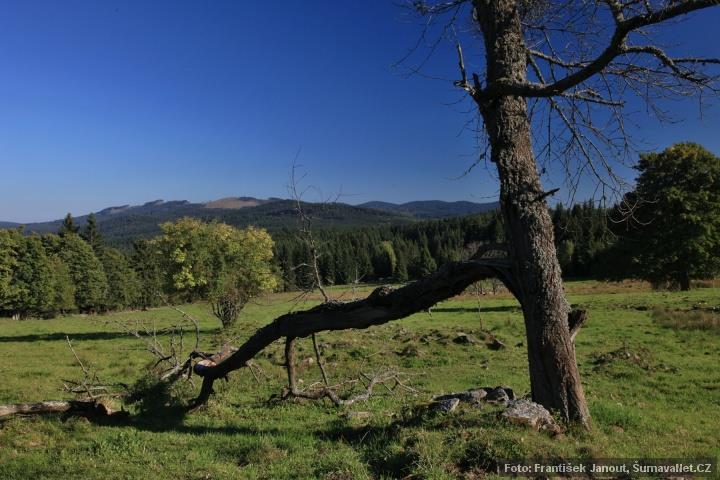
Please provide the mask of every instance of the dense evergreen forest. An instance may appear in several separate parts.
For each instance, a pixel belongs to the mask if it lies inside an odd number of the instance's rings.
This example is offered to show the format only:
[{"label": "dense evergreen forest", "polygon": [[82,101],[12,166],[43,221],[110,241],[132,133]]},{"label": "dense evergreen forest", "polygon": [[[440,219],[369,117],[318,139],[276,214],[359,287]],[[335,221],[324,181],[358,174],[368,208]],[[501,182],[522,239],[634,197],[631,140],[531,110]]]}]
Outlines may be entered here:
[{"label": "dense evergreen forest", "polygon": [[[217,208],[216,204],[222,204],[223,200],[201,204],[184,201],[165,201],[159,200],[136,206],[127,205],[107,208],[92,215],[107,244],[122,250],[131,251],[134,240],[151,238],[161,233],[160,224],[167,222],[172,222],[185,217],[196,218],[207,222],[216,221],[239,228],[243,228],[251,225],[273,231],[283,228],[290,228],[297,222],[296,205],[295,200],[279,199],[260,200],[248,197],[238,197],[231,200],[249,203],[251,205],[241,208]],[[417,219],[407,212],[365,208],[339,203],[315,203],[303,202],[303,208],[313,215],[316,228],[347,227],[412,223]],[[57,232],[64,221],[58,220],[50,222],[30,223],[24,225],[0,222],[0,228],[15,228],[23,226],[26,233],[36,233],[40,235]],[[83,228],[91,215],[84,215],[73,218],[76,225]],[[477,208],[482,208],[484,204],[470,204]],[[446,204],[439,202],[447,206],[458,208],[455,204]]]},{"label": "dense evergreen forest", "polygon": [[[319,229],[313,235],[319,247],[319,268],[325,284],[348,284],[353,282],[413,280],[433,271],[441,264],[468,258],[480,244],[503,242],[504,230],[499,213],[495,211],[477,215],[424,222],[408,225],[369,227],[353,229]],[[605,209],[595,207],[591,201],[568,208],[558,205],[553,211],[558,246],[563,270],[568,276],[583,277],[601,274],[598,257],[612,242],[613,236],[607,228]],[[305,238],[296,231],[284,229],[274,233],[276,260],[287,289],[302,286],[310,273],[306,265],[311,264]]]},{"label": "dense evergreen forest", "polygon": [[[158,238],[136,240],[130,252],[112,248],[102,239],[94,217],[90,216],[83,228],[78,228],[69,214],[56,234],[24,235],[21,229],[0,230],[0,314],[20,316],[49,316],[72,311],[93,312],[156,306],[165,302],[208,300],[210,292],[202,289],[180,290],[174,287],[172,252],[161,250]],[[503,241],[503,225],[497,211],[477,215],[401,225],[381,225],[369,227],[313,228],[313,237],[318,247],[318,266],[325,285],[375,282],[403,282],[419,278],[447,262],[468,258],[480,244]],[[571,277],[600,275],[599,257],[612,243],[612,236],[605,226],[606,211],[588,202],[568,209],[559,204],[553,211],[559,253],[564,272]],[[306,239],[297,229],[283,228],[273,232],[273,263],[279,289],[294,290],[311,285],[310,254]]]},{"label": "dense evergreen forest", "polygon": [[35,235],[24,236],[21,229],[0,230],[0,315],[10,315],[15,317],[40,316],[52,317],[58,314],[77,311],[86,312],[117,310],[137,305],[141,295],[141,282],[124,252],[105,246],[92,217],[83,230],[79,230],[69,214],[57,234]]}]

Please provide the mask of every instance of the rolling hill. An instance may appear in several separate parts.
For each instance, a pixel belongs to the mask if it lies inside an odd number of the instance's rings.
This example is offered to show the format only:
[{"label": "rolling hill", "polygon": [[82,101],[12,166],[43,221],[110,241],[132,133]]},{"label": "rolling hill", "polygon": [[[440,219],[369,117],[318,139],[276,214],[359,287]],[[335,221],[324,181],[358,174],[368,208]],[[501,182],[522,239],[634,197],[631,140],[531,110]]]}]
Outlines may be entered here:
[{"label": "rolling hill", "polygon": [[[266,228],[270,231],[295,227],[298,221],[294,201],[285,199],[271,198],[266,200],[249,197],[230,197],[203,203],[193,203],[186,201],[171,201],[155,200],[138,206],[124,205],[107,207],[95,213],[100,232],[110,244],[122,248],[129,248],[135,239],[152,237],[160,232],[159,224],[186,216],[196,217],[207,221],[216,220],[238,227],[251,225]],[[399,205],[383,202],[370,202],[356,206],[340,203],[323,204],[303,203],[304,210],[313,218],[313,225],[319,228],[332,227],[352,227],[393,224],[406,224],[423,219],[453,217],[482,212],[495,208],[495,204],[475,204],[471,202],[453,202],[425,201]],[[56,233],[62,223],[62,218],[55,221],[22,224],[11,222],[0,222],[0,228],[16,228],[22,225],[27,233]],[[88,215],[75,217],[76,223],[81,226],[85,224]]]},{"label": "rolling hill", "polygon": [[431,219],[455,217],[481,213],[497,209],[499,205],[498,202],[482,203],[477,203],[465,201],[448,202],[433,200],[428,201],[414,201],[400,204],[378,201],[367,202],[357,206],[382,211],[395,213],[408,214],[419,219]]}]

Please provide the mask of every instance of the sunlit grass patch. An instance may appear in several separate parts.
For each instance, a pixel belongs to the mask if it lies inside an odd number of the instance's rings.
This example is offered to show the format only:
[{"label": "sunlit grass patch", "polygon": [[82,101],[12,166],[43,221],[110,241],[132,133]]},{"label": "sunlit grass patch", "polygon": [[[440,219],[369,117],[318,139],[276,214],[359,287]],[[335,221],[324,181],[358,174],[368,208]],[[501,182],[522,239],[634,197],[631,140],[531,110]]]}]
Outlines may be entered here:
[{"label": "sunlit grass patch", "polygon": [[693,310],[673,310],[661,307],[657,307],[652,310],[652,319],[659,325],[664,327],[689,330],[705,330],[720,333],[720,306],[711,310],[709,309],[698,308]]},{"label": "sunlit grass patch", "polygon": [[[654,319],[654,309],[690,311],[720,304],[720,288],[706,288],[684,292],[655,292],[639,283],[616,284],[585,281],[567,285],[571,302],[589,310],[589,319],[576,338],[577,357],[593,420],[590,432],[572,429],[557,437],[504,421],[497,407],[474,408],[464,404],[449,414],[430,414],[426,408],[433,396],[477,387],[507,385],[519,396],[529,395],[525,331],[518,302],[505,295],[466,296],[443,302],[431,311],[370,329],[318,333],[331,381],[340,381],[390,366],[409,375],[407,381],[418,393],[391,393],[381,388],[369,401],[352,405],[353,416],[327,402],[268,401],[286,385],[282,341],[272,344],[254,360],[264,373],[259,382],[245,369],[230,374],[228,382],[216,382],[216,393],[203,410],[185,417],[164,391],[155,392],[156,404],[131,405],[130,417],[105,424],[50,416],[0,421],[0,479],[59,478],[247,479],[492,478],[497,459],[529,456],[547,458],[655,456],[660,457],[720,456],[717,421],[720,416],[720,336],[699,330],[663,326]],[[170,325],[179,313],[162,308],[144,312],[127,312],[105,316],[71,316],[49,320],[0,320],[0,347],[7,360],[0,390],[0,403],[69,398],[61,389],[63,378],[75,378],[79,371],[64,336],[69,335],[79,356],[93,366],[104,379],[120,380],[138,388],[152,360],[143,343],[125,334],[116,322]],[[314,305],[318,299],[297,306],[291,294],[278,294],[249,305],[231,331],[221,331],[206,304],[185,305],[181,308],[200,320],[203,351],[214,351],[228,338],[236,345],[280,314]],[[481,339],[486,331],[501,340],[507,347],[493,351],[484,343],[454,343],[460,332]],[[316,367],[311,365],[298,372],[305,386],[321,379]],[[298,338],[298,362],[313,356],[311,340]],[[198,380],[181,394],[185,399],[197,392]],[[334,286],[332,293],[339,297],[345,290]]]}]

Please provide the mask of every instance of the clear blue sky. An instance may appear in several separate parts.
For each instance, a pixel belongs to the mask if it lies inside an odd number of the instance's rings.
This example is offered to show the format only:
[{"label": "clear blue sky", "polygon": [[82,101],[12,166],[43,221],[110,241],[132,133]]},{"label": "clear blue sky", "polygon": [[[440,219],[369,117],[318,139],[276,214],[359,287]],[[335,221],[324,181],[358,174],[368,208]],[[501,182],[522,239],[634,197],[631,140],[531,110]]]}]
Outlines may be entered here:
[{"label": "clear blue sky", "polygon": [[[300,161],[312,182],[327,194],[343,189],[346,203],[380,200],[400,202],[421,199],[488,201],[497,190],[492,176],[482,167],[461,180],[453,180],[475,159],[475,139],[471,133],[459,134],[468,118],[463,106],[451,105],[460,95],[449,83],[417,77],[406,79],[390,67],[417,40],[418,30],[392,0],[352,1],[72,1],[0,1],[0,221],[37,221],[59,218],[69,211],[78,215],[112,205],[141,203],[158,198],[202,201],[228,196],[287,196],[286,186],[292,158],[302,148]],[[679,140],[695,140],[720,154],[720,116],[714,108],[700,122],[695,104],[676,105],[686,122],[675,125],[644,124],[638,135],[659,149]],[[715,38],[720,15],[716,8],[673,28],[668,37],[695,53],[719,55]],[[450,50],[442,50],[427,72],[455,77],[455,59]]]}]

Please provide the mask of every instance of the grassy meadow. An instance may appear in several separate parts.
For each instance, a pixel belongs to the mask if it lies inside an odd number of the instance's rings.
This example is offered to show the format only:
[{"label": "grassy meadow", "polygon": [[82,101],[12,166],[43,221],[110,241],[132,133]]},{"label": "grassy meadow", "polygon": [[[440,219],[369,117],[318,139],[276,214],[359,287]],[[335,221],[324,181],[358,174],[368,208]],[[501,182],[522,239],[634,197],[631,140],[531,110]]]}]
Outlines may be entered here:
[{"label": "grassy meadow", "polygon": [[[368,330],[318,334],[331,378],[338,381],[391,366],[407,374],[407,381],[418,393],[380,390],[369,400],[342,410],[326,401],[270,400],[286,385],[281,343],[275,343],[255,360],[266,376],[257,381],[246,368],[231,375],[228,382],[216,382],[216,394],[202,411],[183,416],[176,407],[132,409],[127,417],[101,421],[53,416],[16,417],[0,422],[0,479],[95,479],[140,478],[166,479],[297,478],[359,479],[370,478],[492,478],[495,459],[527,457],[720,457],[720,331],[712,307],[720,307],[720,287],[710,285],[687,292],[654,292],[640,283],[603,283],[588,281],[567,284],[570,301],[590,310],[590,319],[577,338],[578,360],[593,419],[591,432],[571,431],[555,437],[504,422],[497,407],[461,407],[449,414],[430,414],[424,407],[434,395],[476,387],[507,385],[521,397],[529,392],[523,324],[518,304],[507,295],[463,296],[439,304],[431,311]],[[153,360],[142,342],[124,333],[117,323],[163,326],[179,320],[179,313],[167,307],[150,311],[18,321],[0,318],[0,348],[4,365],[0,393],[0,404],[71,398],[62,388],[63,380],[82,376],[66,340],[69,336],[79,357],[106,381],[134,383]],[[198,304],[181,307],[201,321],[203,349],[212,351],[230,338],[237,344],[259,326],[289,310],[309,307],[317,298],[300,303],[290,294],[276,294],[248,306],[233,331],[223,332],[207,305]],[[456,344],[452,340],[461,332],[481,337],[484,328],[504,342],[507,348],[493,351],[482,344]],[[304,386],[320,380],[316,366],[300,366]],[[310,339],[299,340],[298,361],[313,356]],[[347,289],[335,288],[332,294],[346,300],[353,296]],[[193,338],[186,333],[186,346]]]}]

